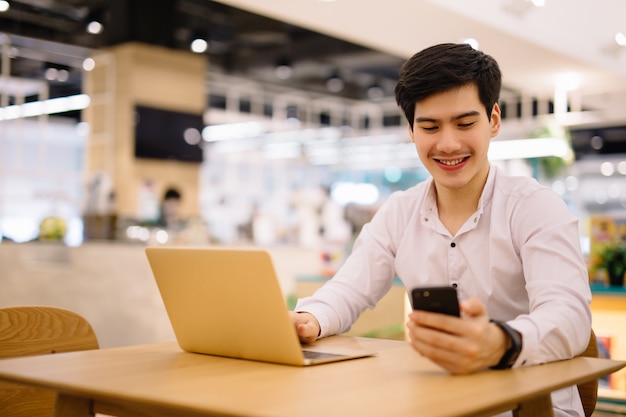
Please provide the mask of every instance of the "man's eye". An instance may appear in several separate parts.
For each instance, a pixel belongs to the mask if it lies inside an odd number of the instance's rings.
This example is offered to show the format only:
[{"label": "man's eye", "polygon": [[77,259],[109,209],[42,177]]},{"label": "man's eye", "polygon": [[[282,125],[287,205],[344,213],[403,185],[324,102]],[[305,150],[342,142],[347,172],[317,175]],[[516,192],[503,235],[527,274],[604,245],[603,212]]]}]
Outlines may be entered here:
[{"label": "man's eye", "polygon": [[476,123],[474,122],[471,122],[467,123],[460,123],[458,126],[462,128],[468,128],[474,125]]},{"label": "man's eye", "polygon": [[436,126],[422,126],[421,129],[428,132],[437,130],[439,128]]}]

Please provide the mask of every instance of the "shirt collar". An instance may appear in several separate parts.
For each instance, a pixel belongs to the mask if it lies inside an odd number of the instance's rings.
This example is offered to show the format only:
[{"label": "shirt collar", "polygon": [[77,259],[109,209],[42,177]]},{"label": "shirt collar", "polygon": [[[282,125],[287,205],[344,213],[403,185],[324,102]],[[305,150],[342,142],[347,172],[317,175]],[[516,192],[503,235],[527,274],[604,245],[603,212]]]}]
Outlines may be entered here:
[{"label": "shirt collar", "polygon": [[[493,197],[495,185],[495,179],[497,175],[498,168],[494,165],[490,163],[490,167],[487,179],[479,200],[477,209],[475,214],[476,222],[484,210],[484,207],[490,204]],[[438,217],[438,211],[437,207],[435,186],[432,176],[426,181],[429,181],[428,188],[424,202],[421,209],[421,215],[422,219],[432,219]]]},{"label": "shirt collar", "polygon": [[490,167],[487,179],[480,198],[478,203],[477,212],[479,215],[483,213],[484,207],[490,204],[493,198],[495,186],[495,179],[498,174],[498,167],[490,163]]}]

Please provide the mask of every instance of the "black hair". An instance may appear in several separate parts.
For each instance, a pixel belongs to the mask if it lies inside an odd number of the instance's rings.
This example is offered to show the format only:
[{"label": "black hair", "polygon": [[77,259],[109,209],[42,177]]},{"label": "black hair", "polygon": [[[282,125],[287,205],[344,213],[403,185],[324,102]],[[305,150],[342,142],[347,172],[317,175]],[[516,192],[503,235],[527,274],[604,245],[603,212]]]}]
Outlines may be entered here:
[{"label": "black hair", "polygon": [[165,200],[174,199],[180,200],[181,198],[181,194],[177,189],[173,188],[169,188],[165,191],[163,199]]},{"label": "black hair", "polygon": [[498,101],[501,88],[501,73],[498,65],[494,58],[466,44],[445,43],[432,46],[419,52],[414,55],[402,65],[399,78],[395,88],[396,103],[402,109],[412,129],[414,118],[414,111],[416,103],[434,94],[444,92],[470,84],[476,85],[481,103],[484,105],[489,120],[494,104]]}]

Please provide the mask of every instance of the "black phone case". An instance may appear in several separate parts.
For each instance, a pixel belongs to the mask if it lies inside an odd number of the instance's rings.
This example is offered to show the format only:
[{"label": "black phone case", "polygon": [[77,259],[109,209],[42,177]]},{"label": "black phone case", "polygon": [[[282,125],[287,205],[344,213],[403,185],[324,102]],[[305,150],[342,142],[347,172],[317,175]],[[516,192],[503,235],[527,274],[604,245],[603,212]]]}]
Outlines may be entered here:
[{"label": "black phone case", "polygon": [[450,315],[456,316],[460,316],[458,299],[456,289],[452,287],[422,287],[420,288],[414,288],[411,292],[411,297],[412,305],[414,310],[422,310]]}]

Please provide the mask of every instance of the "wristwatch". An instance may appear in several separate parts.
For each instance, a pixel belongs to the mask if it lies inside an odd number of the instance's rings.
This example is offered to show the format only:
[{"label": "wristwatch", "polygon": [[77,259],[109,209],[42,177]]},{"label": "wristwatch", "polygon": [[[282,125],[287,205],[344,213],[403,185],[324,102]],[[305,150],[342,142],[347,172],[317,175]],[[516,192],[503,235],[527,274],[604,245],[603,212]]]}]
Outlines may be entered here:
[{"label": "wristwatch", "polygon": [[491,367],[491,369],[508,369],[512,367],[519,356],[522,349],[522,337],[517,331],[504,322],[496,320],[489,320],[502,329],[505,334],[511,341],[511,347],[506,351],[497,365]]}]

